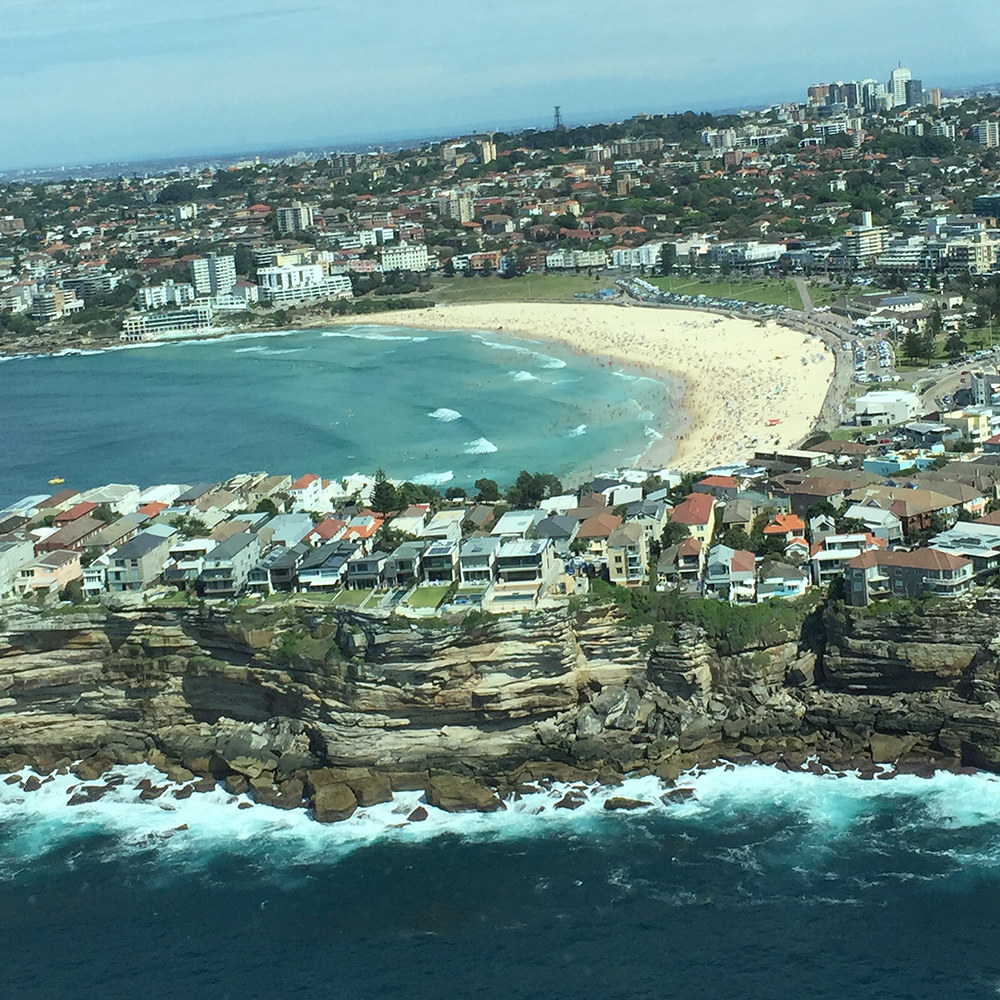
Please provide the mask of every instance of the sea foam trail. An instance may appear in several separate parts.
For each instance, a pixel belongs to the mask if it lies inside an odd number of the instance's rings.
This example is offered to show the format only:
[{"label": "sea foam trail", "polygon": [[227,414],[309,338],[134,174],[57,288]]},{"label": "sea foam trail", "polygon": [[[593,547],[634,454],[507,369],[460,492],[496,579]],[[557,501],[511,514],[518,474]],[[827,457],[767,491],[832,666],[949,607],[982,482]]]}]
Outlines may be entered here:
[{"label": "sea foam trail", "polygon": [[441,407],[427,414],[428,417],[444,422],[452,422],[462,418],[462,414],[458,411],[450,408]]},{"label": "sea foam trail", "polygon": [[386,334],[367,331],[338,330],[321,333],[324,338],[344,338],[374,341],[423,343],[431,339],[429,336],[413,335],[402,333],[396,333]]},{"label": "sea foam trail", "polygon": [[509,371],[508,374],[512,376],[515,381],[521,382],[528,381],[537,381],[538,377],[527,371],[523,370]]},{"label": "sea foam trail", "polygon": [[[903,774],[886,781],[782,771],[761,765],[719,767],[682,775],[673,788],[651,776],[625,779],[620,786],[539,783],[508,799],[499,812],[450,814],[424,804],[420,791],[397,793],[394,801],[360,809],[344,823],[316,824],[305,810],[286,811],[255,804],[246,796],[231,796],[222,789],[175,798],[178,788],[148,764],[116,768],[105,778],[87,784],[71,774],[51,776],[36,792],[24,792],[19,785],[0,784],[0,877],[13,877],[36,858],[81,843],[97,833],[112,837],[120,852],[154,851],[187,864],[204,865],[217,853],[268,854],[269,860],[291,865],[306,862],[335,862],[361,847],[380,841],[412,843],[451,833],[473,841],[515,840],[569,831],[614,835],[623,830],[650,831],[649,822],[669,822],[674,836],[704,825],[727,830],[761,818],[797,830],[797,839],[828,851],[830,842],[852,833],[869,836],[872,816],[894,810],[898,824],[879,835],[897,839],[909,829],[933,836],[937,831],[995,827],[1000,819],[1000,783],[992,776],[939,773],[928,779]],[[97,800],[69,807],[69,797],[85,785],[100,786],[117,775],[125,779]],[[142,778],[169,789],[154,801],[142,801],[136,785]],[[976,864],[1000,869],[1000,853],[990,833],[991,848],[976,853]],[[615,797],[640,803],[633,811],[611,811],[605,807]],[[773,861],[789,868],[797,862],[793,853]],[[422,822],[407,819],[421,805],[428,815]]]}]

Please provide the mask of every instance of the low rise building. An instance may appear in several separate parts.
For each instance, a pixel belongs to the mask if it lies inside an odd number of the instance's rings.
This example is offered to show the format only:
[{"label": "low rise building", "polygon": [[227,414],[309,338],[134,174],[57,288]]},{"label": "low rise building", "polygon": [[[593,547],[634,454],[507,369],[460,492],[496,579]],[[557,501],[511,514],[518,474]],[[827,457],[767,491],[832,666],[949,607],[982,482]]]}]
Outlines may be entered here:
[{"label": "low rise building", "polygon": [[886,597],[915,598],[927,595],[954,597],[970,590],[975,582],[972,560],[930,548],[907,551],[873,551],[862,553],[850,559],[844,570],[846,603],[856,606],[864,606],[879,598]]},{"label": "low rise building", "polygon": [[221,542],[206,555],[200,578],[201,588],[206,598],[218,597],[229,598],[238,596],[246,587],[250,573],[261,557],[258,537],[248,532],[241,532],[233,535]]},{"label": "low rise building", "polygon": [[79,552],[67,550],[45,551],[19,569],[14,589],[21,595],[41,592],[46,594],[59,592],[75,580],[82,580],[82,570]]}]

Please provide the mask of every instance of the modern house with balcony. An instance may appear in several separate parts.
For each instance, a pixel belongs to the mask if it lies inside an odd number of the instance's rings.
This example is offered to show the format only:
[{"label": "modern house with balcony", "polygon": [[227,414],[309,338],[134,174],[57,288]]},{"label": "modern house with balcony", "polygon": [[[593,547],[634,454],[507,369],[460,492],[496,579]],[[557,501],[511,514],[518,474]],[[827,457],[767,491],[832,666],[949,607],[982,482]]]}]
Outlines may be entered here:
[{"label": "modern house with balcony", "polygon": [[463,586],[487,586],[493,583],[496,578],[496,569],[497,555],[503,543],[501,537],[495,536],[471,538],[461,543],[459,554],[460,580]]},{"label": "modern house with balcony", "polygon": [[299,588],[305,590],[329,590],[341,585],[346,577],[346,565],[350,557],[359,547],[358,543],[344,539],[319,546],[305,557],[298,568]]},{"label": "modern house with balcony", "polygon": [[875,551],[862,553],[849,561],[844,571],[846,603],[856,606],[865,606],[877,599],[891,596],[903,598],[912,598],[926,596],[953,597],[969,591],[974,583],[973,563],[968,559],[926,547],[909,552],[893,551]]},{"label": "modern house with balcony", "polygon": [[641,586],[647,582],[648,574],[648,540],[644,525],[637,521],[633,521],[620,526],[609,535],[607,545],[607,560],[610,582],[620,586],[631,587]]},{"label": "modern house with balcony", "polygon": [[459,566],[459,542],[455,539],[442,537],[436,539],[424,550],[421,561],[424,579],[429,583],[447,584],[452,582],[458,578]]},{"label": "modern house with balcony", "polygon": [[260,548],[257,536],[247,532],[241,532],[231,536],[220,543],[205,557],[200,583],[204,597],[230,598],[237,596],[246,588],[250,573],[260,559]]},{"label": "modern house with balcony", "polygon": [[427,546],[427,541],[416,539],[400,544],[390,555],[385,564],[385,582],[388,587],[407,589],[422,579],[422,555]]}]

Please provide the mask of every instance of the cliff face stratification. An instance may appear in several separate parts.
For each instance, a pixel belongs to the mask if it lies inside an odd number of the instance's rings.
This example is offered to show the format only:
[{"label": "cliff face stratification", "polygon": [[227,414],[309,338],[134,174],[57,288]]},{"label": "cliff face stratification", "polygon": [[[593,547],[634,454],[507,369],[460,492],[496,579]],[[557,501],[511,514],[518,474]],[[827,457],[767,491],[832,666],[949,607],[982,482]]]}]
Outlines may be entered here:
[{"label": "cliff face stratification", "polygon": [[295,606],[220,614],[185,608],[43,613],[19,607],[0,616],[0,753],[9,771],[29,761],[47,769],[85,756],[125,763],[147,760],[199,774],[275,785],[301,779],[319,767],[389,774],[396,787],[417,786],[439,771],[502,782],[540,773],[606,776],[640,769],[669,776],[682,766],[721,756],[800,762],[809,754],[856,767],[859,757],[1000,768],[1000,605],[986,599],[917,614],[875,614],[831,605],[805,632],[726,654],[695,624],[677,624],[665,632],[628,623],[614,607],[530,614],[431,627],[353,612]]}]

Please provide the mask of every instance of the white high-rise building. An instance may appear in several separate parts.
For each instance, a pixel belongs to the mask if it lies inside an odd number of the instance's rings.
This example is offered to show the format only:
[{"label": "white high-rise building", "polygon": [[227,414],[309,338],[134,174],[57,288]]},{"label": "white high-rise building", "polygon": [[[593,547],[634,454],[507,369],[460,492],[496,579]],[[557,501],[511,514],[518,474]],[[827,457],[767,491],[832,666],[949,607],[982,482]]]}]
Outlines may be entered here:
[{"label": "white high-rise building", "polygon": [[994,121],[983,121],[972,125],[969,130],[968,136],[970,140],[985,148],[995,148],[1000,146],[1000,122]]},{"label": "white high-rise building", "polygon": [[897,67],[891,71],[888,84],[888,91],[892,97],[894,106],[906,106],[907,101],[906,88],[906,83],[911,80],[911,72],[908,68],[902,67]]},{"label": "white high-rise building", "polygon": [[200,296],[225,295],[230,293],[237,280],[235,264],[235,258],[231,256],[219,256],[213,252],[205,258],[199,258],[191,262],[192,277],[196,293]]}]

